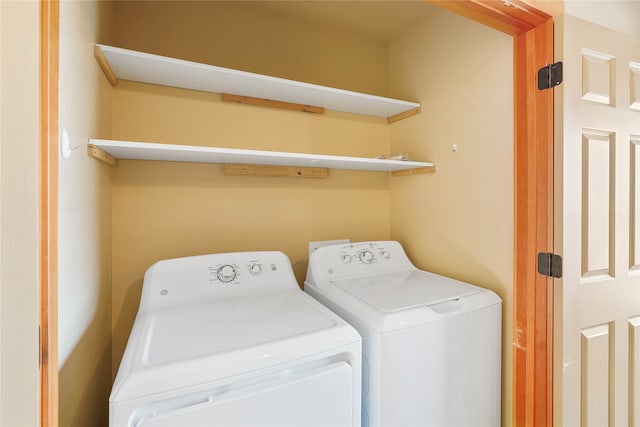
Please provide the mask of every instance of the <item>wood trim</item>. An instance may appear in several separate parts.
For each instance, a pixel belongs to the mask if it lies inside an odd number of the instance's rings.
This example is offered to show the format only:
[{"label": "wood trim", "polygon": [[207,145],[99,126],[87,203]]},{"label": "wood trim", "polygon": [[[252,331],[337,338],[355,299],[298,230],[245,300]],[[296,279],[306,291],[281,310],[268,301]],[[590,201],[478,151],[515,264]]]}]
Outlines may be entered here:
[{"label": "wood trim", "polygon": [[222,94],[222,101],[259,106],[292,110],[313,113],[324,113],[325,111],[324,107],[313,106],[295,103],[258,98],[224,93],[226,94]]},{"label": "wood trim", "polygon": [[425,174],[433,174],[437,171],[435,166],[430,166],[428,167],[419,168],[400,170],[391,172],[391,177],[395,177],[412,175]]},{"label": "wood trim", "polygon": [[92,144],[87,144],[87,152],[88,156],[92,157],[107,164],[114,167],[117,163],[117,159],[112,156],[105,151],[98,147]]},{"label": "wood trim", "polygon": [[418,114],[421,112],[421,108],[417,106],[417,108],[412,109],[405,112],[394,115],[387,118],[387,123],[390,124],[396,122],[405,118],[413,116]]},{"label": "wood trim", "polygon": [[273,177],[287,177],[310,178],[325,178],[329,176],[329,168],[323,168],[304,167],[288,166],[261,165],[247,164],[238,164],[224,163],[224,174],[232,176],[250,176]]},{"label": "wood trim", "polygon": [[57,254],[58,198],[58,87],[59,65],[59,0],[40,0],[40,7],[40,129],[40,255],[40,355],[41,359],[40,380],[40,426],[58,426],[58,370],[57,275],[58,258]]},{"label": "wood trim", "polygon": [[552,327],[553,323],[552,312],[553,279],[537,274],[537,252],[553,252],[553,90],[538,90],[536,84],[538,68],[553,62],[553,23],[551,19],[514,38],[514,65],[516,101],[515,110],[515,218],[514,311],[514,426],[551,426],[553,403],[552,396],[553,374],[552,368],[553,344]]},{"label": "wood trim", "polygon": [[94,45],[94,56],[99,65],[101,69],[112,86],[117,86],[117,78],[111,67],[100,46]]},{"label": "wood trim", "polygon": [[550,16],[543,12],[538,10],[524,1],[519,0],[428,0],[428,2],[457,14],[468,18],[510,35],[517,35],[530,30],[539,25],[543,24]]}]

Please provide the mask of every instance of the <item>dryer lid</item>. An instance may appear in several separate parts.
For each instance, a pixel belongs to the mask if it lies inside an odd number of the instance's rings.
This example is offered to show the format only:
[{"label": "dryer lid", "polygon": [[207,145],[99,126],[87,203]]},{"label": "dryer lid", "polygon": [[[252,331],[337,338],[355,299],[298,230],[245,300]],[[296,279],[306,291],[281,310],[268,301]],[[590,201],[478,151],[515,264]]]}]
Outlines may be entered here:
[{"label": "dryer lid", "polygon": [[300,290],[295,290],[250,297],[240,298],[170,309],[138,313],[110,398],[111,403],[178,389],[219,380],[228,382],[228,378],[276,365],[285,364],[360,341],[358,333],[334,314]]},{"label": "dryer lid", "polygon": [[433,305],[461,298],[481,292],[484,289],[449,278],[420,270],[410,270],[406,271],[332,281],[334,285],[342,289],[356,298],[384,312],[396,312],[423,306]]},{"label": "dryer lid", "polygon": [[145,337],[145,348],[142,362],[146,365],[157,365],[250,347],[281,340],[332,327],[336,322],[328,317],[315,306],[299,298],[300,292],[282,292],[258,297],[244,298],[234,298],[173,310],[165,310],[151,313],[149,334]]}]

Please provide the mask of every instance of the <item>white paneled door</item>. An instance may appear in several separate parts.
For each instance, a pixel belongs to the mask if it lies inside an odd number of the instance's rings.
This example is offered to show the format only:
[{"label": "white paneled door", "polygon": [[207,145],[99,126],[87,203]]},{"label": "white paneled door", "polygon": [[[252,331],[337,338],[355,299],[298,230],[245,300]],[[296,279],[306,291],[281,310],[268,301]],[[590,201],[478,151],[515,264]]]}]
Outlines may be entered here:
[{"label": "white paneled door", "polygon": [[555,163],[556,167],[555,240],[556,251],[564,255],[564,277],[556,283],[554,402],[555,424],[570,427],[640,426],[640,40],[566,15],[556,23],[556,56],[564,62],[564,82],[556,90],[556,136]]}]

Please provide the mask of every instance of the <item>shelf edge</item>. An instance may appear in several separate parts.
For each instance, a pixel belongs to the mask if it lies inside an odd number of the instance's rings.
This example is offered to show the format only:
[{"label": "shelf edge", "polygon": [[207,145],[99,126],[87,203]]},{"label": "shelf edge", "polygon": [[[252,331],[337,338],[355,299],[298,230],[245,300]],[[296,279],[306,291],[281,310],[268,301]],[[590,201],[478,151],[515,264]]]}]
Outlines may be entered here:
[{"label": "shelf edge", "polygon": [[400,172],[404,170],[428,170],[434,164],[426,162],[382,160],[370,158],[311,154],[226,148],[203,146],[193,146],[139,142],[90,139],[89,143],[114,158],[144,160],[189,162],[223,164],[244,164],[297,167],[322,168],[341,170],[355,170],[375,172]]}]

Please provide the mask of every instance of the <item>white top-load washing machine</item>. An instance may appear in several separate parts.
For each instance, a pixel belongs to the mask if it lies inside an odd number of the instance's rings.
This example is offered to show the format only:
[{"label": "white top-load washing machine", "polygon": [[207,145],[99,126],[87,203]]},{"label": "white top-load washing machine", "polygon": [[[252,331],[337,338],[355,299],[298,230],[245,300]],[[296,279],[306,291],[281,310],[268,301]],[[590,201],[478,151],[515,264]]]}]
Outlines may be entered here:
[{"label": "white top-load washing machine", "polygon": [[248,252],[208,255],[161,261],[147,269],[138,313],[110,397],[110,426],[174,426],[360,426],[361,338],[353,328],[298,287],[288,258],[280,252]]},{"label": "white top-load washing machine", "polygon": [[417,269],[409,260],[398,242],[381,241],[338,245],[318,248],[310,257],[305,290],[354,326],[363,337],[363,413],[362,426],[479,427],[500,425],[501,387],[501,300],[494,292]]}]

